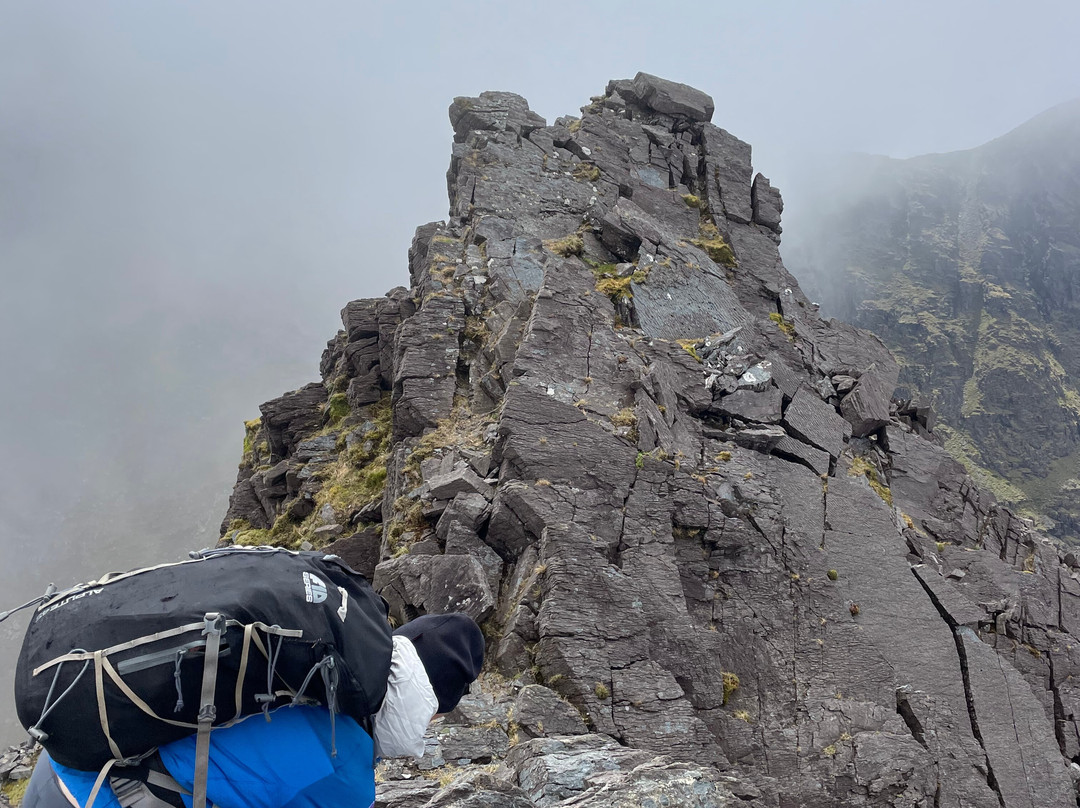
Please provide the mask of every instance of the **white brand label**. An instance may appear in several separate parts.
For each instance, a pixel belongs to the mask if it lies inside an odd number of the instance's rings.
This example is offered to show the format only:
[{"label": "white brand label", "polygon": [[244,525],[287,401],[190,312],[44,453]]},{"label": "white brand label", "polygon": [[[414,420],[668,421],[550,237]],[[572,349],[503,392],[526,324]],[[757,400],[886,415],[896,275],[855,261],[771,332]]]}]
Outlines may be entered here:
[{"label": "white brand label", "polygon": [[348,593],[343,587],[337,587],[341,596],[341,604],[337,611],[338,616],[343,622],[346,620],[348,605]]},{"label": "white brand label", "polygon": [[310,603],[322,603],[327,598],[327,591],[325,583],[318,577],[308,572],[304,572],[303,577],[306,599]]}]

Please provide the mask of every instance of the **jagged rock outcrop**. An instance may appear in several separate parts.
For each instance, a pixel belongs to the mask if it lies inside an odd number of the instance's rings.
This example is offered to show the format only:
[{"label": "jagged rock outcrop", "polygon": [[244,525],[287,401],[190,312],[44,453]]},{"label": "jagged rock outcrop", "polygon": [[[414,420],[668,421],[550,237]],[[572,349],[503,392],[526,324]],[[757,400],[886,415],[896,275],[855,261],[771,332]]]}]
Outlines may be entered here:
[{"label": "jagged rock outcrop", "polygon": [[1080,138],[1080,100],[1050,110],[1003,137],[973,150],[901,160],[861,157],[830,166],[833,175],[810,184],[797,242],[789,244],[791,264],[831,313],[876,333],[902,358],[901,384],[930,398],[947,428],[941,431],[951,452],[972,468],[1000,497],[1044,518],[1055,536],[1073,544],[1080,540],[1077,461],[1080,456],[1080,352]]},{"label": "jagged rock outcrop", "polygon": [[[933,414],[921,403],[890,401],[900,369],[880,340],[839,321],[822,321],[778,256],[780,195],[751,167],[749,146],[709,121],[714,103],[700,91],[641,74],[609,85],[581,114],[545,124],[518,95],[495,93],[454,100],[449,222],[420,227],[409,253],[410,291],[350,304],[321,364],[324,396],[305,398],[311,436],[290,435],[297,408],[273,402],[250,427],[244,462],[224,532],[225,541],[325,543],[318,531],[334,525],[334,547],[379,554],[373,578],[400,621],[431,610],[462,609],[485,621],[492,674],[516,681],[518,719],[465,708],[443,788],[389,766],[380,805],[547,805],[972,806],[1027,808],[1075,804],[1080,696],[1071,677],[1080,660],[1080,579],[1075,560],[999,505],[933,440]],[[546,696],[532,684],[555,690],[574,707],[538,707]],[[546,739],[537,710],[550,709],[559,737]]]}]

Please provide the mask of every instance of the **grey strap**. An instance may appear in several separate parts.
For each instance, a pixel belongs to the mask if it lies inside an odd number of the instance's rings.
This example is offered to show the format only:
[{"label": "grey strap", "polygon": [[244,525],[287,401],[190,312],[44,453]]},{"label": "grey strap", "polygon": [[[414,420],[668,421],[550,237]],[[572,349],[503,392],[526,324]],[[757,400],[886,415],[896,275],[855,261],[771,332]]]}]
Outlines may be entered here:
[{"label": "grey strap", "polygon": [[165,789],[189,796],[192,795],[184,788],[173,778],[166,774],[152,770],[146,771],[146,782],[157,787]]},{"label": "grey strap", "polygon": [[200,709],[197,719],[198,723],[193,794],[193,808],[206,808],[206,793],[209,761],[211,728],[216,717],[215,695],[220,645],[225,621],[219,613],[211,612],[205,615],[204,633],[207,637],[204,660]]},{"label": "grey strap", "polygon": [[122,808],[174,808],[173,803],[159,797],[150,790],[149,785],[178,794],[191,796],[189,792],[170,776],[153,770],[145,771],[145,779],[129,778],[113,775],[109,776],[109,783],[116,798]]},{"label": "grey strap", "polygon": [[[107,657],[115,653],[176,636],[196,630],[204,628],[204,622],[183,625],[173,629],[142,637],[114,646],[101,650],[101,654]],[[68,661],[81,661],[94,658],[97,652],[73,651],[54,659],[34,669],[31,675],[36,676],[55,665]],[[278,626],[270,626],[258,621],[251,624],[256,628],[268,634],[276,634],[283,637],[300,638],[304,635],[302,629],[283,629]],[[239,626],[244,625],[236,620],[228,620],[225,626]]]},{"label": "grey strap", "polygon": [[92,808],[97,796],[111,769],[118,761],[115,759],[110,759],[104,766],[99,773],[96,779],[85,806],[85,808]]},{"label": "grey strap", "polygon": [[116,742],[111,735],[104,692],[103,673],[105,661],[100,650],[94,653],[95,681],[95,689],[100,725],[115,760],[123,760],[124,758]]}]

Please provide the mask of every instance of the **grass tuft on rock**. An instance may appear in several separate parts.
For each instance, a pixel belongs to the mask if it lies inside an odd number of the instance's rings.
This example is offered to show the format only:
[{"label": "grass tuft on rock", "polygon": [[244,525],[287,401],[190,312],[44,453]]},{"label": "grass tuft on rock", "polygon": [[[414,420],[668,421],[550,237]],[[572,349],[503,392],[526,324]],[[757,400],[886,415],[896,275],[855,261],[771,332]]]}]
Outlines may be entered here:
[{"label": "grass tuft on rock", "polygon": [[8,803],[13,808],[18,808],[24,798],[30,782],[29,778],[19,780],[9,780],[4,782],[0,788],[0,792]]},{"label": "grass tuft on rock", "polygon": [[335,425],[339,423],[350,414],[351,409],[349,405],[346,393],[340,392],[330,396],[325,406],[325,412],[329,419],[330,424]]},{"label": "grass tuft on rock", "polygon": [[723,700],[721,704],[726,705],[735,692],[739,689],[740,685],[739,677],[734,672],[722,671]]},{"label": "grass tuft on rock", "polygon": [[597,291],[611,298],[613,302],[627,301],[631,300],[633,296],[630,289],[631,279],[629,275],[625,277],[604,277],[597,281],[596,286]]},{"label": "grass tuft on rock", "polygon": [[892,506],[893,502],[890,488],[880,480],[877,469],[871,462],[864,457],[854,457],[850,468],[848,472],[849,476],[865,476],[871,488],[887,505]]},{"label": "grass tuft on rock", "polygon": [[243,447],[243,453],[246,458],[253,453],[256,445],[255,441],[262,426],[261,417],[244,422],[245,432]]},{"label": "grass tuft on rock", "polygon": [[709,221],[703,221],[699,227],[700,238],[692,241],[694,245],[704,250],[712,261],[729,268],[734,268],[737,263],[734,253],[730,245],[724,240],[715,224]]},{"label": "grass tuft on rock", "polygon": [[491,415],[473,415],[468,410],[467,404],[463,400],[458,402],[449,416],[439,421],[434,429],[429,430],[418,440],[406,460],[404,468],[409,486],[420,485],[420,464],[425,460],[432,457],[440,450],[453,449],[480,449],[484,447],[483,434],[484,428],[493,420]]},{"label": "grass tuft on rock", "polygon": [[601,172],[597,166],[588,162],[583,162],[574,167],[573,176],[576,180],[582,181],[595,182],[599,180],[601,176]]},{"label": "grass tuft on rock", "polygon": [[787,336],[790,341],[794,342],[796,337],[796,332],[793,322],[787,319],[781,314],[777,312],[769,313],[769,319],[776,324],[781,331]]},{"label": "grass tuft on rock", "polygon": [[584,250],[584,240],[580,234],[575,233],[560,239],[547,240],[543,242],[543,246],[550,251],[562,257],[580,256]]},{"label": "grass tuft on rock", "polygon": [[610,419],[613,425],[617,427],[628,427],[627,439],[636,444],[639,436],[638,431],[638,418],[633,407],[626,407],[616,413],[611,415]]},{"label": "grass tuft on rock", "polygon": [[698,345],[702,343],[702,340],[696,339],[680,339],[675,342],[686,351],[693,359],[699,363],[703,362],[700,356],[697,352]]}]

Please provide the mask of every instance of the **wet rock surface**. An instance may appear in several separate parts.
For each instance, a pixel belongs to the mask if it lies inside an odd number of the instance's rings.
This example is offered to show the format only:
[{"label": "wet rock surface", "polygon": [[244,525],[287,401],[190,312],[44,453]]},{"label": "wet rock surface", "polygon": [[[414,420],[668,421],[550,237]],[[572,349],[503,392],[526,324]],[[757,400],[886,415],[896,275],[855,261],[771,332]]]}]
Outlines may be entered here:
[{"label": "wet rock surface", "polygon": [[490,669],[504,684],[472,695],[432,733],[427,754],[416,765],[390,761],[381,773],[379,806],[485,805],[1014,806],[1075,804],[1073,757],[1079,759],[1080,573],[1059,548],[976,486],[935,440],[932,412],[917,400],[892,401],[900,368],[879,339],[843,323],[822,320],[778,257],[780,195],[751,167],[749,146],[708,121],[713,106],[701,92],[644,75],[610,84],[579,116],[543,122],[518,95],[495,93],[454,100],[449,221],[419,227],[409,255],[411,289],[348,305],[303,408],[273,404],[251,434],[223,538],[317,543],[316,529],[340,525],[334,548],[361,548],[375,557],[374,580],[399,621],[456,607],[484,621]]}]

